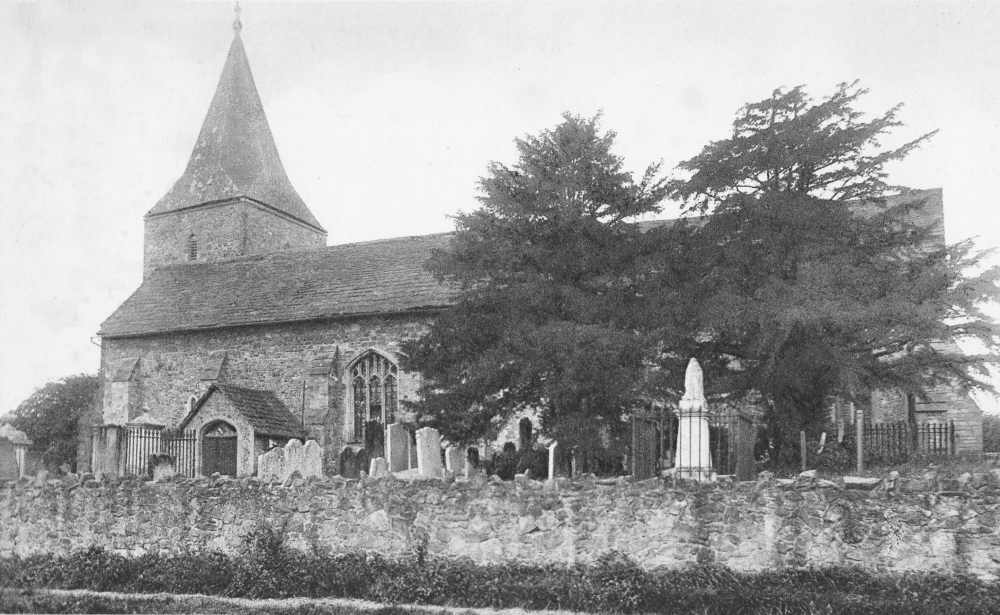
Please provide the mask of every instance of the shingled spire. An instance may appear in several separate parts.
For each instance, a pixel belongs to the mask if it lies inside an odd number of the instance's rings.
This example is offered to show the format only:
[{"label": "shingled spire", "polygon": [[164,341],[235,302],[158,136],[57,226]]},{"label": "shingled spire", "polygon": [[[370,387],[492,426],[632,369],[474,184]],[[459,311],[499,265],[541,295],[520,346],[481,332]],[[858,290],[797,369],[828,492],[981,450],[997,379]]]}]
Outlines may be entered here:
[{"label": "shingled spire", "polygon": [[241,27],[238,4],[233,28],[235,33],[218,86],[185,171],[166,195],[147,213],[148,217],[207,204],[244,197],[280,211],[315,229],[323,229],[292,186],[284,170],[258,94],[240,35]]}]

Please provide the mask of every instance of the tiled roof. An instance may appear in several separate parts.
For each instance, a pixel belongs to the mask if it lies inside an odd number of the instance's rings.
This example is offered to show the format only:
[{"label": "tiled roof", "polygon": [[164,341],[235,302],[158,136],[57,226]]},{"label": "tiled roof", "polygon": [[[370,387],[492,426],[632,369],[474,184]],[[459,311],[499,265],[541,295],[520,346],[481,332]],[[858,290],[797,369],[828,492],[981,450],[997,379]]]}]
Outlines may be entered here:
[{"label": "tiled roof", "polygon": [[214,96],[185,171],[170,190],[146,215],[153,216],[216,201],[246,197],[275,208],[317,229],[323,229],[290,183],[282,164],[259,97],[241,39],[238,32],[233,41]]},{"label": "tiled roof", "polygon": [[189,414],[180,424],[181,431],[193,419],[212,395],[217,393],[222,394],[239,413],[246,418],[254,428],[256,435],[303,438],[306,434],[299,418],[292,414],[272,391],[250,389],[229,384],[217,383],[210,386]]},{"label": "tiled roof", "polygon": [[[312,250],[277,253],[224,262],[176,265],[153,271],[131,297],[102,324],[99,335],[106,337],[133,336],[184,330],[297,321],[374,314],[391,314],[423,309],[439,309],[453,304],[453,292],[440,283],[423,267],[433,248],[446,250],[451,234],[436,234],[341,245]],[[897,204],[901,199],[926,198],[925,206],[911,214],[916,223],[934,226],[942,243],[944,238],[942,190],[915,191],[904,197],[890,197],[889,204]],[[643,230],[672,222],[668,219],[640,222]],[[865,208],[859,205],[856,209],[863,214]]]},{"label": "tiled roof", "polygon": [[423,267],[433,248],[447,248],[450,233],[342,245],[310,250],[277,253],[224,262],[180,265],[158,269],[149,274],[138,289],[102,324],[99,335],[107,337],[142,335],[171,331],[308,320],[370,314],[386,314],[445,307],[452,304],[452,293]]},{"label": "tiled roof", "polygon": [[[913,190],[901,195],[886,197],[886,206],[891,207],[910,202],[923,200],[922,206],[909,212],[908,216],[911,222],[919,226],[932,229],[933,238],[943,246],[945,242],[945,236],[943,202],[943,188],[922,190]],[[875,212],[875,205],[859,204],[851,208],[862,215]]]},{"label": "tiled roof", "polygon": [[[913,190],[908,193],[886,197],[885,207],[893,207],[904,203],[923,200],[922,206],[908,213],[910,221],[916,225],[932,229],[934,239],[944,243],[944,227],[943,192],[941,188],[922,190]],[[868,204],[858,201],[848,201],[851,205],[851,209],[862,216],[876,213],[880,206],[873,204]],[[655,227],[672,225],[677,219],[659,219],[638,222],[637,225],[643,233]],[[689,218],[697,225],[703,224],[709,217],[702,215]]]}]

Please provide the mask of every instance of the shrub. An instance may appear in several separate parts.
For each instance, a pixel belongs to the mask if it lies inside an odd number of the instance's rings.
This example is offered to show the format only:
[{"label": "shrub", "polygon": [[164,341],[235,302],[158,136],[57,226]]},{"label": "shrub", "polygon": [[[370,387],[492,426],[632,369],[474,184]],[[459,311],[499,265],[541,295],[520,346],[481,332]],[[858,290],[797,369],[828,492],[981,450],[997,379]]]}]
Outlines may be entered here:
[{"label": "shrub", "polygon": [[517,467],[519,460],[519,456],[516,451],[510,451],[505,449],[486,461],[483,465],[485,472],[490,475],[496,475],[505,480],[513,480],[514,476],[517,472]]},{"label": "shrub", "polygon": [[531,448],[522,451],[519,457],[516,469],[518,473],[523,473],[529,469],[531,478],[542,480],[546,480],[548,473],[548,454],[546,450]]}]

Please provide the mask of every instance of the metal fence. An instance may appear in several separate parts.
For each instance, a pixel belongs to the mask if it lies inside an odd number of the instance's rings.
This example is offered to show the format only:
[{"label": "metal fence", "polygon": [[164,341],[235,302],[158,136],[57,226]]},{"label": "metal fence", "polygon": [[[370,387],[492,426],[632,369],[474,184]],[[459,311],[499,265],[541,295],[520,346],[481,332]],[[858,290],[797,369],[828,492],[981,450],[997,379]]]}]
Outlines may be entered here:
[{"label": "metal fence", "polygon": [[124,475],[131,474],[135,475],[150,474],[149,457],[155,454],[167,454],[173,458],[176,473],[188,477],[193,477],[196,473],[196,435],[194,431],[182,432],[138,426],[100,426],[94,429],[92,452],[92,467],[95,471],[107,474]]},{"label": "metal fence", "polygon": [[[753,451],[757,430],[753,420],[738,412],[710,411],[681,419],[670,409],[635,413],[632,424],[632,475],[639,480],[659,475],[660,471],[678,467],[695,468],[720,475],[733,475],[739,480],[752,480],[755,476]],[[682,446],[678,453],[679,432],[684,432],[691,444]],[[686,422],[688,427],[682,427],[682,421]]]},{"label": "metal fence", "polygon": [[905,461],[912,455],[954,455],[956,451],[955,421],[915,423],[900,421],[898,422],[868,424],[864,426],[864,451],[866,459],[896,463]]}]

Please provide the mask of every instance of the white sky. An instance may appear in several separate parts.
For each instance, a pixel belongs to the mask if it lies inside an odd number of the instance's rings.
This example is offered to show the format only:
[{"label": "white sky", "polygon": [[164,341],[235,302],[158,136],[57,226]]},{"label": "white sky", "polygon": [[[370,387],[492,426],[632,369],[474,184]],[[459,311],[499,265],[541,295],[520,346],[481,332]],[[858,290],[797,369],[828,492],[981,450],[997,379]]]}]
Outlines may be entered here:
[{"label": "white sky", "polygon": [[[890,181],[918,188],[944,187],[947,240],[980,235],[982,245],[1000,245],[995,188],[1000,151],[1000,2],[800,2],[790,2],[251,2],[242,2],[243,36],[254,76],[287,173],[303,199],[330,234],[330,244],[451,230],[448,215],[475,207],[475,183],[491,160],[514,162],[513,138],[555,126],[563,110],[588,116],[604,109],[603,126],[618,132],[618,151],[635,172],[660,159],[668,171],[712,140],[726,137],[739,106],[766,98],[775,87],[805,84],[816,98],[832,92],[836,83],[858,79],[871,90],[861,107],[874,114],[904,102],[899,143],[939,127],[942,131],[930,144],[890,170]],[[231,39],[232,3],[12,2],[0,6],[0,293],[0,413],[10,410],[45,382],[74,373],[98,371],[100,349],[90,342],[100,324],[141,283],[142,217],[182,173],[214,91]]]}]

